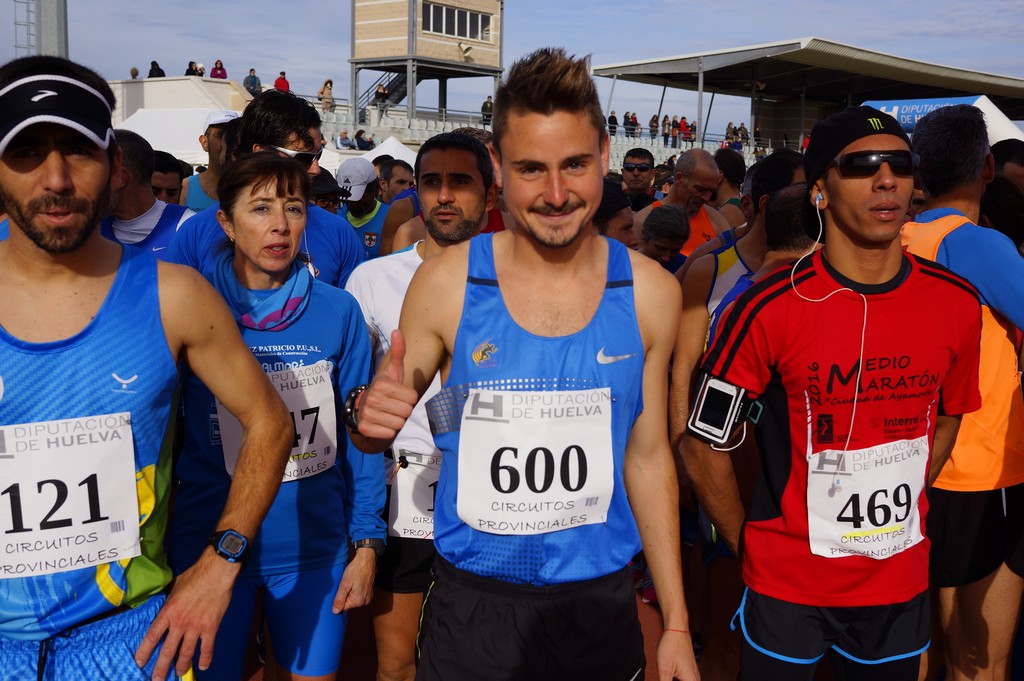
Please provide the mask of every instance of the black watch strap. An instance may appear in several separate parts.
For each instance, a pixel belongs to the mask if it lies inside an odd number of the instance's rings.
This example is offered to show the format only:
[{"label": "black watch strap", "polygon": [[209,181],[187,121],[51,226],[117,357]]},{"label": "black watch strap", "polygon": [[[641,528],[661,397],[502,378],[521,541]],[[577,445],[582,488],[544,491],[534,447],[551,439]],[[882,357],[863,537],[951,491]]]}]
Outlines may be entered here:
[{"label": "black watch strap", "polygon": [[346,426],[353,432],[358,432],[358,418],[359,406],[363,393],[369,388],[369,384],[364,384],[352,389],[346,397],[343,407],[343,416]]},{"label": "black watch strap", "polygon": [[361,548],[370,548],[374,550],[377,560],[381,557],[384,551],[385,545],[385,540],[380,538],[364,538],[366,539],[355,540],[352,544],[353,548],[357,550]]}]

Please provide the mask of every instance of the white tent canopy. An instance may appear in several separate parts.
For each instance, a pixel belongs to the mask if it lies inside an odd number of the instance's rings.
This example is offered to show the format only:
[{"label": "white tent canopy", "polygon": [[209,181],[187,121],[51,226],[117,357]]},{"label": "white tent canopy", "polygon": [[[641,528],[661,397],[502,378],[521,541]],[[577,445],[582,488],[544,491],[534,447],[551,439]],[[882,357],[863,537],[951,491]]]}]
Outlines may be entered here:
[{"label": "white tent canopy", "polygon": [[198,139],[204,132],[204,123],[211,110],[207,109],[140,109],[116,127],[135,132],[143,137],[157,150],[162,150],[194,166],[208,164],[208,155],[202,148]]},{"label": "white tent canopy", "polygon": [[362,154],[362,157],[372,161],[378,157],[385,154],[391,155],[394,158],[403,160],[411,165],[415,164],[417,154],[413,151],[404,145],[394,136],[390,136],[383,142],[379,144],[373,149]]},{"label": "white tent canopy", "polygon": [[[203,126],[210,109],[140,109],[116,127],[136,132],[143,137],[157,150],[162,150],[194,166],[208,164],[208,155],[203,150],[197,138],[204,132]],[[370,161],[383,154],[388,154],[414,165],[416,153],[392,136],[362,156]],[[329,144],[324,147],[320,165],[334,174],[345,158],[356,155],[351,152],[340,153]]]}]

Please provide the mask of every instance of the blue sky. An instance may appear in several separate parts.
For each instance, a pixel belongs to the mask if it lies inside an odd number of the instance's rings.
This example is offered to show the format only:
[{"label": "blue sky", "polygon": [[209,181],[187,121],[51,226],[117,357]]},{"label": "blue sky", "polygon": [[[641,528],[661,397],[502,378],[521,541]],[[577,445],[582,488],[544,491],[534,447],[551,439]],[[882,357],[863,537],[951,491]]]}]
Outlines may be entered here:
[{"label": "blue sky", "polygon": [[[808,3],[785,0],[710,2],[635,2],[627,0],[505,0],[505,64],[541,46],[559,45],[576,54],[591,54],[596,65],[813,36],[914,59],[1024,78],[1024,42],[1019,38],[1024,19],[1024,3],[1017,0],[982,0],[969,4],[952,0]],[[146,0],[69,0],[70,57],[94,68],[109,79],[126,78],[133,65],[145,75],[151,60],[157,60],[170,76],[182,74],[189,59],[205,63],[208,72],[216,58],[223,61],[230,77],[242,78],[252,66],[266,83],[284,69],[295,91],[314,94],[326,77],[334,78],[336,96],[347,97],[349,90],[350,0],[229,0],[216,3],[187,3]],[[618,82],[611,107],[620,113],[637,110],[644,122],[657,111],[661,88]],[[449,107],[476,111],[493,84],[489,79],[464,79],[449,82]],[[716,97],[709,130],[720,131],[728,121],[748,121],[749,104],[744,99]],[[14,7],[11,0],[1,0],[0,5],[0,62],[14,57]],[[664,113],[695,116],[696,93],[669,89],[665,97]],[[418,89],[419,104],[436,106],[436,87],[428,81]],[[598,78],[603,104],[607,105],[611,80]]]}]

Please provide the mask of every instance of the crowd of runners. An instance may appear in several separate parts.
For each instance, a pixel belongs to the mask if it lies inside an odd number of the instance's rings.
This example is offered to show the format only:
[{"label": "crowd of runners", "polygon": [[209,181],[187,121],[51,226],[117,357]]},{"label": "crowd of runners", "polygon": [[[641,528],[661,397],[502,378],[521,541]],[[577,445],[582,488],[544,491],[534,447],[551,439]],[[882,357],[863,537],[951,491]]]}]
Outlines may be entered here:
[{"label": "crowd of runners", "polygon": [[1012,143],[991,151],[983,114],[966,104],[939,109],[918,122],[912,141],[892,116],[861,105],[819,121],[803,154],[781,148],[747,168],[740,153],[688,149],[658,177],[651,151],[636,148],[610,169],[607,125],[586,60],[545,48],[514,62],[494,95],[492,132],[462,128],[424,141],[414,162],[349,158],[334,176],[318,165],[325,142],[314,105],[281,89],[257,93],[241,115],[214,111],[200,138],[211,159],[204,174],[157,183],[174,169],[141,136],[111,127],[114,96],[101,76],[64,58],[28,56],[0,69],[0,299],[0,679],[243,679],[264,663],[266,679],[345,679],[348,612],[370,608],[379,681],[637,679],[1007,679],[1024,583],[1024,417],[1019,365],[1024,312],[1024,262],[1017,244],[1024,196],[1015,182],[1024,154]]}]

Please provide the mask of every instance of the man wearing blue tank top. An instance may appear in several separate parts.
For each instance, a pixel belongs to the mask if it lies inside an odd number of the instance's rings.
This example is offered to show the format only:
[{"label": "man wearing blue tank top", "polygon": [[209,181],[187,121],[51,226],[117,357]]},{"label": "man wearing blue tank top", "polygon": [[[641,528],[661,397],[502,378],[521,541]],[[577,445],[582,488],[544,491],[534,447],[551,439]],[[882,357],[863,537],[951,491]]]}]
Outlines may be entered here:
[{"label": "man wearing blue tank top", "polygon": [[[0,671],[4,678],[68,679],[73,678],[162,679],[188,677],[194,649],[199,645],[201,669],[211,664],[214,637],[252,538],[278,489],[292,434],[287,410],[240,338],[232,316],[216,292],[194,271],[156,261],[150,253],[103,238],[97,227],[123,163],[110,124],[115,98],[105,80],[90,70],[58,57],[28,57],[0,66],[0,201],[10,213],[10,237],[0,243],[0,434],[0,532],[6,538],[0,553]],[[179,361],[185,361],[246,428],[244,444],[231,494],[208,547],[165,596],[171,577],[163,547],[171,479],[171,417]]]},{"label": "man wearing blue tank top", "polygon": [[397,332],[371,386],[354,389],[347,400],[348,424],[363,451],[377,451],[390,444],[435,374],[440,373],[441,389],[427,407],[436,444],[444,452],[435,503],[436,579],[425,601],[417,676],[419,680],[640,679],[646,666],[635,601],[626,566],[642,548],[656,583],[664,625],[655,660],[661,681],[698,679],[682,586],[675,469],[667,437],[667,370],[681,307],[679,288],[659,265],[600,235],[592,224],[609,161],[608,137],[587,59],[575,59],[559,49],[542,49],[515,63],[495,97],[493,155],[517,229],[473,238],[421,264],[409,288]]}]

